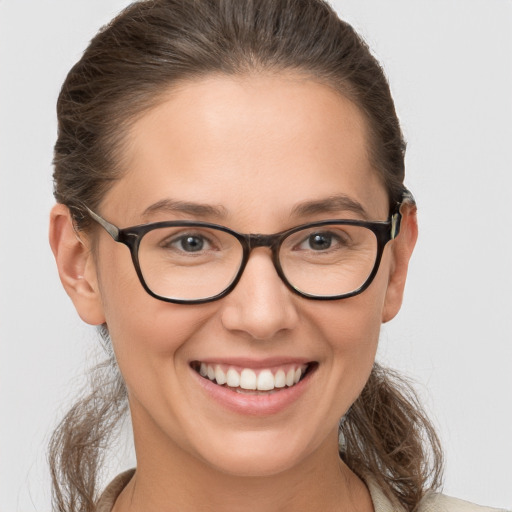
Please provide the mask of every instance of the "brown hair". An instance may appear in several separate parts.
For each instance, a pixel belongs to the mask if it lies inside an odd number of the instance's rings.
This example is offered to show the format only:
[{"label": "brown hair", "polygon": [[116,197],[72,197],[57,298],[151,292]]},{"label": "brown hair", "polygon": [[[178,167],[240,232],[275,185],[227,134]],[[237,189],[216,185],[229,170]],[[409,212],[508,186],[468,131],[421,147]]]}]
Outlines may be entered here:
[{"label": "brown hair", "polygon": [[[65,80],[58,101],[58,137],[55,147],[54,193],[57,201],[68,206],[78,229],[87,229],[89,220],[82,207],[96,208],[110,185],[122,175],[123,138],[132,122],[160,101],[163,93],[178,82],[196,79],[212,73],[232,75],[245,73],[294,71],[308,75],[333,87],[356,104],[366,116],[370,137],[367,152],[393,203],[399,200],[403,189],[405,145],[385,75],[363,40],[323,0],[146,0],[132,4],[98,33]],[[440,480],[442,464],[439,442],[434,430],[424,415],[410,387],[396,375],[375,365],[369,381],[340,426],[343,443],[342,455],[350,467],[360,475],[371,474],[388,496],[397,498],[408,510],[413,510],[428,487],[436,487]],[[126,410],[126,391],[112,354],[105,326],[102,331],[110,361],[95,370],[92,391],[71,409],[54,434],[50,448],[54,506],[59,512],[92,511],[97,497],[96,483],[103,454],[120,419]]]}]

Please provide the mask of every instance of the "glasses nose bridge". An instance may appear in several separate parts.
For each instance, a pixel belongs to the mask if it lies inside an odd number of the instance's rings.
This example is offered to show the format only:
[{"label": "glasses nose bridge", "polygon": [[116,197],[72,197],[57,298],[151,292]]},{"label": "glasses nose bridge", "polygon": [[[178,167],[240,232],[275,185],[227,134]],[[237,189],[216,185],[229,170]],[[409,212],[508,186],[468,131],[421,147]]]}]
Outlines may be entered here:
[{"label": "glasses nose bridge", "polygon": [[265,235],[261,234],[249,234],[246,239],[248,244],[249,254],[254,249],[261,247],[267,247],[271,249],[272,253],[275,253],[279,243],[281,237],[280,234]]},{"label": "glasses nose bridge", "polygon": [[240,276],[241,276],[249,260],[253,250],[261,247],[270,249],[271,255],[270,253],[272,263],[277,274],[287,285],[285,276],[283,276],[279,259],[278,251],[282,238],[282,234],[278,233],[269,235],[261,234],[252,234],[242,235],[245,241],[245,247],[244,251],[245,253],[244,260],[240,269]]},{"label": "glasses nose bridge", "polygon": [[262,247],[266,247],[270,249],[271,253],[271,258],[274,265],[280,275],[279,269],[280,265],[278,261],[278,251],[279,245],[282,237],[279,233],[277,234],[266,235],[264,234],[250,234],[245,236],[247,250],[246,255],[248,261],[251,254],[254,249]]}]

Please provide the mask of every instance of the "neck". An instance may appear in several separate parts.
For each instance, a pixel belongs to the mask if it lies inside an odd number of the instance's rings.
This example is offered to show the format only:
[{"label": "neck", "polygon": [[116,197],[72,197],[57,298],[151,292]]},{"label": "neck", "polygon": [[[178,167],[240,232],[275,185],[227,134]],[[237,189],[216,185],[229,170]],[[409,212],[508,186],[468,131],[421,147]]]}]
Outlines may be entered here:
[{"label": "neck", "polygon": [[164,444],[156,432],[140,436],[134,426],[137,457],[137,471],[118,499],[112,512],[194,512],[200,511],[231,512],[261,512],[309,512],[316,511],[373,512],[373,507],[369,493],[364,483],[339,459],[337,448],[337,431],[333,431],[327,441],[290,468],[268,476],[241,476],[226,473],[187,452],[167,439]]}]

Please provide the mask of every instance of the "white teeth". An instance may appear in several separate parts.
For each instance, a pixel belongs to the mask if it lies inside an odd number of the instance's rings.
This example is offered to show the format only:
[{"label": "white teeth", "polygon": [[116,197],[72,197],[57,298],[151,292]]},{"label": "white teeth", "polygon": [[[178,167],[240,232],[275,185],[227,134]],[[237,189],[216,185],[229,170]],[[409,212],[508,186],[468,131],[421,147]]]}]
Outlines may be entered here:
[{"label": "white teeth", "polygon": [[274,389],[275,385],[275,378],[270,370],[264,370],[260,372],[257,378],[257,389],[261,391],[266,391]]},{"label": "white teeth", "polygon": [[240,386],[242,389],[253,390],[257,390],[257,378],[256,374],[253,370],[249,369],[243,369],[240,376]]},{"label": "white teeth", "polygon": [[236,388],[240,386],[240,376],[237,371],[232,368],[229,368],[226,375],[227,380],[226,381],[227,385],[230,387]]},{"label": "white teeth", "polygon": [[226,383],[227,379],[225,374],[219,365],[218,364],[215,368],[215,379],[217,383],[217,384],[222,385]]},{"label": "white teeth", "polygon": [[286,385],[290,387],[291,386],[293,386],[295,377],[295,373],[294,369],[291,369],[287,372],[286,377]]},{"label": "white teeth", "polygon": [[284,371],[279,369],[276,373],[275,378],[275,387],[277,388],[281,388],[285,387],[286,383],[286,376]]},{"label": "white teeth", "polygon": [[259,372],[249,368],[242,369],[240,373],[234,368],[230,367],[225,371],[226,366],[223,367],[219,364],[213,365],[204,363],[200,363],[198,371],[200,375],[220,385],[226,385],[232,388],[241,388],[241,390],[264,392],[286,387],[290,387],[298,383],[307,369],[307,365],[296,366],[288,367],[288,371],[282,368],[278,369],[275,374],[269,369],[262,369]]}]

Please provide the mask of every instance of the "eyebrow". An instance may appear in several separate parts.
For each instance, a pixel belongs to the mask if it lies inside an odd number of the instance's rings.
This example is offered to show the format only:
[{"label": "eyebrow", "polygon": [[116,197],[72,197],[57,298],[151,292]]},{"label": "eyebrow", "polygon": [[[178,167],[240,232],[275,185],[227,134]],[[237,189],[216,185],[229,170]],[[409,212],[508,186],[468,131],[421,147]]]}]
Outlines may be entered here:
[{"label": "eyebrow", "polygon": [[[342,194],[316,200],[306,201],[298,204],[293,207],[291,213],[291,217],[305,217],[317,214],[341,212],[342,211],[350,211],[360,216],[364,219],[369,219],[368,214],[362,205],[357,201],[343,194]],[[202,217],[224,219],[228,216],[227,210],[222,206],[216,206],[208,204],[183,201],[168,199],[163,199],[151,205],[144,210],[142,216],[146,217],[154,213],[164,212],[184,214],[196,217]]]},{"label": "eyebrow", "polygon": [[294,207],[291,212],[292,216],[302,217],[317,214],[345,211],[349,211],[361,216],[365,219],[369,219],[369,215],[361,204],[357,201],[343,194],[341,194],[317,200],[307,201],[299,204]]},{"label": "eyebrow", "polygon": [[207,204],[167,199],[163,199],[151,205],[144,210],[142,214],[145,217],[151,214],[161,212],[177,213],[189,215],[196,217],[213,217],[221,219],[227,217],[227,210],[222,206],[216,206]]}]

